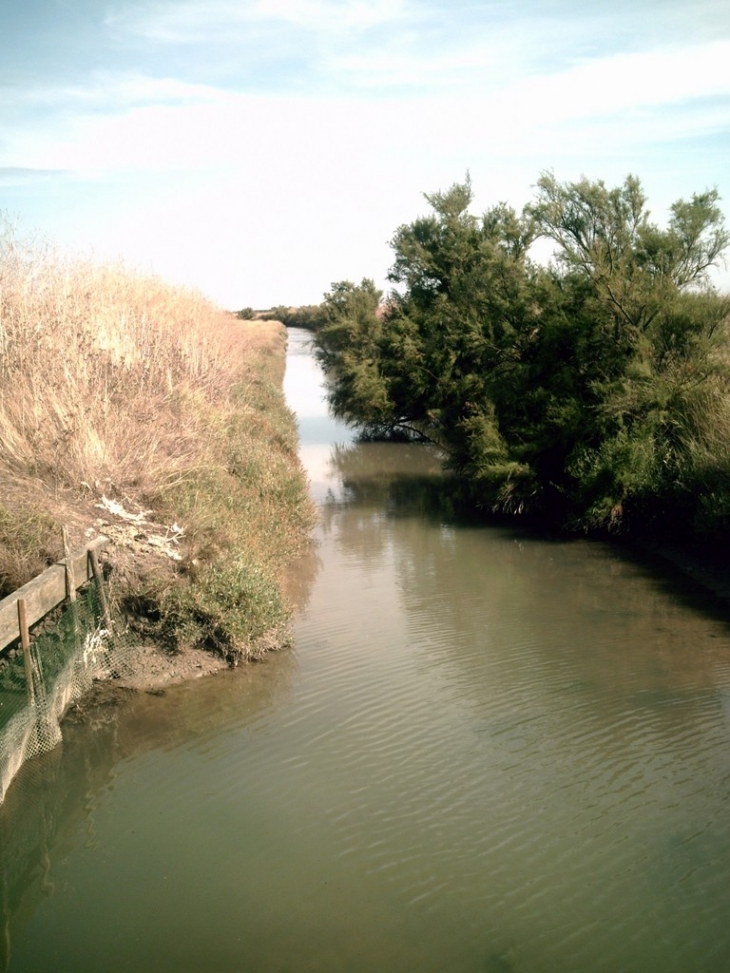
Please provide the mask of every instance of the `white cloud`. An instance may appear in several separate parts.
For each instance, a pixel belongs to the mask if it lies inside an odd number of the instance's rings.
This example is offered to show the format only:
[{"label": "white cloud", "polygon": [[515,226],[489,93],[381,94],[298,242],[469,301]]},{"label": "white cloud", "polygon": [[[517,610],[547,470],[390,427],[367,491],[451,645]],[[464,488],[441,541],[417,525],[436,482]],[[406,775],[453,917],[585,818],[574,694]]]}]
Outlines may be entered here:
[{"label": "white cloud", "polygon": [[555,115],[585,116],[602,114],[643,104],[660,104],[730,92],[730,41],[722,40],[692,46],[617,54],[589,59],[576,59],[560,70],[538,69],[540,55],[532,38],[522,38],[508,31],[498,32],[487,41],[470,42],[457,47],[442,46],[438,51],[427,51],[400,40],[375,52],[335,54],[327,64],[332,72],[347,76],[354,85],[370,88],[410,85],[422,92],[443,92],[458,85],[465,96],[490,94],[517,105],[528,114],[544,116],[545,110]]},{"label": "white cloud", "polygon": [[[370,101],[307,97],[300,98],[236,94],[168,79],[98,76],[86,94],[73,90],[71,96],[118,109],[112,113],[90,111],[67,120],[62,116],[42,129],[9,133],[0,165],[97,171],[127,169],[184,169],[236,165],[262,144],[320,159],[333,155],[355,164],[376,152],[395,154],[428,150],[457,156],[465,149],[478,154],[485,145],[496,156],[541,151],[548,158],[556,149],[585,151],[604,133],[606,152],[623,145],[695,136],[730,127],[730,40],[680,50],[622,55],[591,61],[552,75],[527,78],[493,91]],[[124,104],[148,103],[122,111]]]},{"label": "white cloud", "polygon": [[190,83],[173,77],[153,77],[149,75],[99,71],[91,74],[83,85],[41,84],[28,88],[17,96],[17,101],[31,107],[62,107],[65,113],[87,109],[104,109],[108,112],[137,105],[158,105],[177,104],[192,105],[214,101],[220,96],[219,90],[207,85]]},{"label": "white cloud", "polygon": [[344,33],[359,32],[394,23],[415,13],[403,0],[256,0],[246,3],[235,0],[214,0],[205,3],[193,1],[186,3],[160,3],[129,8],[107,15],[107,25],[114,29],[140,35],[149,40],[169,44],[197,43],[206,37],[219,36],[221,28],[230,34],[242,26],[269,24],[340,36]]},{"label": "white cloud", "polygon": [[373,52],[336,54],[328,61],[326,67],[330,73],[347,78],[354,86],[372,89],[407,86],[414,88],[443,91],[447,88],[472,84],[475,78],[494,87],[504,84],[525,61],[514,41],[507,45],[493,41],[468,46],[425,53],[415,49],[409,44],[386,45]]},{"label": "white cloud", "polygon": [[414,14],[402,0],[310,0],[259,0],[251,8],[251,18],[263,20],[273,20],[305,27],[316,30],[366,30],[396,22]]},{"label": "white cloud", "polygon": [[615,55],[586,62],[552,76],[527,79],[504,96],[515,106],[543,118],[587,118],[647,107],[680,103],[693,99],[730,95],[730,39],[676,49]]},{"label": "white cloud", "polygon": [[[83,84],[37,87],[20,94],[20,110],[1,128],[0,167],[72,170],[74,177],[34,181],[40,188],[28,205],[56,225],[74,245],[94,244],[101,254],[121,253],[173,279],[196,284],[229,307],[318,300],[333,280],[383,274],[390,260],[387,242],[397,225],[425,211],[421,192],[445,187],[471,169],[480,209],[502,198],[520,207],[541,169],[552,167],[561,180],[582,174],[617,182],[631,170],[646,183],[653,206],[658,189],[660,205],[716,182],[727,195],[725,156],[718,149],[702,154],[699,140],[727,140],[730,126],[730,41],[724,39],[588,58],[579,55],[589,49],[587,17],[555,42],[559,24],[527,19],[522,32],[503,19],[490,30],[433,33],[440,12],[430,4],[317,0],[258,0],[248,3],[214,2],[147,5],[116,17],[119,31],[146,30],[145,56],[160,54],[159,61],[124,61],[125,70],[92,72]],[[184,67],[193,56],[166,61],[167,41],[255,32],[255,25],[280,25],[289,46],[309,31],[318,31],[313,71],[338,95],[317,95],[313,84],[286,79],[281,95],[236,91],[226,66],[219,86],[194,83]],[[13,174],[10,188],[31,183]],[[211,46],[194,54],[211,62]]]}]

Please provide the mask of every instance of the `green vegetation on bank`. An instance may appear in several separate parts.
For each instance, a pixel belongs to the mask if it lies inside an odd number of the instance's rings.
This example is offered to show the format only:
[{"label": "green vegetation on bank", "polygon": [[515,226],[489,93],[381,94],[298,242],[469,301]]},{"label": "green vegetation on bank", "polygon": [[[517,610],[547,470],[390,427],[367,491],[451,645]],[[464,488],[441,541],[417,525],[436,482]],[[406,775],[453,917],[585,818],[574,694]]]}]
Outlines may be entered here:
[{"label": "green vegetation on bank", "polygon": [[133,624],[144,620],[145,631],[176,647],[206,646],[233,658],[251,654],[281,638],[288,612],[280,587],[285,564],[306,545],[313,518],[305,477],[297,459],[296,424],[284,401],[282,387],[286,333],[280,324],[243,322],[212,305],[199,294],[135,274],[124,267],[61,258],[41,246],[24,242],[6,225],[0,229],[0,594],[7,594],[62,555],[61,524],[70,528],[72,546],[81,546],[95,530],[113,536],[111,589],[118,607]]},{"label": "green vegetation on bank", "polygon": [[[254,316],[261,320],[270,320],[279,321],[289,328],[300,328],[312,331],[316,331],[326,323],[326,318],[322,305],[305,305],[297,307],[291,307],[280,305],[266,311],[254,312]],[[245,309],[239,314],[243,314],[252,309]]]},{"label": "green vegetation on bank", "polygon": [[[361,426],[366,434],[424,436],[444,446],[451,467],[467,486],[472,502],[490,511],[528,516],[573,529],[623,531],[672,530],[672,536],[713,541],[726,538],[730,522],[730,301],[713,290],[706,275],[729,242],[713,190],[673,204],[666,229],[651,222],[640,183],[632,176],[616,189],[586,180],[564,185],[547,173],[540,179],[534,200],[521,214],[500,203],[479,218],[468,211],[473,196],[469,180],[427,197],[433,213],[397,229],[392,242],[395,257],[389,278],[397,287],[385,300],[371,281],[335,283],[320,309],[326,323],[316,331],[317,352],[329,378],[331,405],[338,416]],[[552,242],[556,256],[547,268],[530,259],[532,244],[541,237]]]}]

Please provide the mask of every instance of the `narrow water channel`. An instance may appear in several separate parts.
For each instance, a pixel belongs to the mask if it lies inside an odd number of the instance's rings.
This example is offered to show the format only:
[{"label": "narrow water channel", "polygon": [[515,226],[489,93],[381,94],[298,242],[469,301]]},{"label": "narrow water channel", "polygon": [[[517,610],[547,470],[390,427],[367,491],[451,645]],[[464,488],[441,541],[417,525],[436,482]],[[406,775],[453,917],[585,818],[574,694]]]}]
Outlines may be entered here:
[{"label": "narrow water channel", "polygon": [[456,524],[439,502],[439,459],[421,446],[355,444],[349,431],[327,416],[304,333],[291,332],[286,388],[300,421],[301,452],[321,514],[315,553],[300,564],[292,584],[301,602],[293,648],[256,665],[169,690],[164,697],[144,695],[94,718],[93,725],[67,725],[63,748],[24,767],[0,812],[0,968],[16,973],[470,973],[722,973],[730,970],[730,630],[728,619],[677,583],[601,544],[545,540],[507,529]]}]

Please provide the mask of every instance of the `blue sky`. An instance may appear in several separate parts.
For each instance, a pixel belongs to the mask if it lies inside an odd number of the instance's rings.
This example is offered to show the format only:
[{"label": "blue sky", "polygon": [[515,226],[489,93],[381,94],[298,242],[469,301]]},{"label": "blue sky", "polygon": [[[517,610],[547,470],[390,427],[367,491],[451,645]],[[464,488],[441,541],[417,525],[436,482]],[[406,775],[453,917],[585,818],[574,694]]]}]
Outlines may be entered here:
[{"label": "blue sky", "polygon": [[[672,201],[716,185],[730,224],[730,2],[721,0],[525,0],[145,0],[0,0],[0,208],[26,232],[37,232],[64,248],[116,259],[199,288],[227,308],[318,302],[332,281],[370,276],[383,285],[392,256],[388,243],[397,227],[427,210],[422,194],[442,189],[471,172],[477,212],[503,199],[519,208],[529,199],[541,170],[552,169],[561,181],[585,176],[615,184],[632,172],[641,178],[654,216],[661,224]],[[724,289],[730,281],[726,271],[717,280]]]}]

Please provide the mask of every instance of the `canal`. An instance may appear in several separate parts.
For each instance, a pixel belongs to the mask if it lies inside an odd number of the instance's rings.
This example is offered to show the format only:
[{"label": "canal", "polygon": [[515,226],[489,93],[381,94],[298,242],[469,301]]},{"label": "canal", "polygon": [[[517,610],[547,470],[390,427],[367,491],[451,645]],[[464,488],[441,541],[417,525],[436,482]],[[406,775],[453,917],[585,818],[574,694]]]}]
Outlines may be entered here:
[{"label": "canal", "polygon": [[98,711],[85,724],[67,723],[63,747],[24,766],[0,812],[0,968],[16,973],[431,973],[688,973],[730,971],[730,628],[727,616],[682,583],[602,543],[548,539],[509,528],[457,523],[443,502],[438,457],[426,447],[358,442],[327,415],[305,333],[292,331],[285,389],[300,422],[301,455],[321,514],[313,553],[296,566],[289,585],[299,604],[292,648],[263,662]]}]

